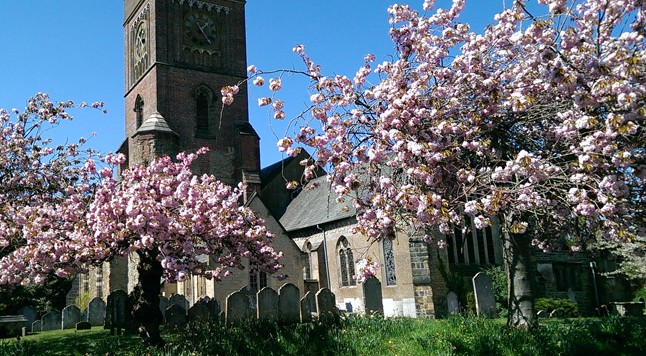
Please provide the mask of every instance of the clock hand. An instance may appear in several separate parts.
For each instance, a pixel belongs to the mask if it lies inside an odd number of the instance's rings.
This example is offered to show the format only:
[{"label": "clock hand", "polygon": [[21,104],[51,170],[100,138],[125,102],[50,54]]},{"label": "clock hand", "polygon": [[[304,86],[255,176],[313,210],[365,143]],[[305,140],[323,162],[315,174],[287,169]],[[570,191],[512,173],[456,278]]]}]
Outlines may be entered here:
[{"label": "clock hand", "polygon": [[208,25],[206,22],[202,27],[198,22],[197,25],[200,31],[203,35],[209,44],[211,44],[211,41],[207,35],[204,30],[205,27],[208,27]]}]

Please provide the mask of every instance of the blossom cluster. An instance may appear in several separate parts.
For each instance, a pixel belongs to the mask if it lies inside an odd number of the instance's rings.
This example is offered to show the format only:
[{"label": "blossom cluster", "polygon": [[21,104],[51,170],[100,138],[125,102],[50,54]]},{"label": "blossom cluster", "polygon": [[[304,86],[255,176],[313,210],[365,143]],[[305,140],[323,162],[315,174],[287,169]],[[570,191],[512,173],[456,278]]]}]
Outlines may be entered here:
[{"label": "blossom cluster", "polygon": [[[272,235],[261,220],[247,207],[240,204],[244,186],[232,187],[217,181],[213,175],[195,176],[191,170],[191,163],[207,149],[191,154],[180,153],[175,159],[160,157],[149,164],[131,167],[116,178],[116,168],[124,163],[125,157],[119,154],[100,155],[83,147],[84,138],[79,143],[52,147],[52,141],[44,138],[43,133],[61,121],[72,119],[65,110],[74,106],[72,102],[52,103],[46,95],[40,94],[29,101],[24,113],[0,111],[0,265],[0,284],[25,284],[41,282],[53,274],[64,278],[120,256],[147,251],[161,263],[167,281],[183,280],[190,274],[201,275],[218,280],[231,274],[231,269],[244,268],[247,260],[256,268],[272,274],[282,266],[278,263],[283,254],[271,248]],[[231,88],[229,94],[234,95],[237,89]]]},{"label": "blossom cluster", "polygon": [[362,258],[356,262],[356,266],[358,274],[356,278],[358,283],[363,283],[368,279],[376,276],[378,265],[377,263],[373,261],[369,258]]},{"label": "blossom cluster", "polygon": [[[301,125],[293,136],[278,140],[279,150],[296,155],[300,146],[314,150],[314,166],[331,168],[330,183],[340,198],[351,196],[357,209],[358,231],[375,240],[391,234],[402,223],[448,233],[465,224],[464,215],[470,215],[477,228],[489,226],[494,218],[504,216],[501,227],[507,232],[532,235],[541,246],[553,246],[542,240],[577,235],[573,250],[600,236],[618,243],[638,234],[643,214],[644,158],[645,79],[645,19],[641,0],[593,1],[541,0],[543,13],[532,14],[520,0],[497,15],[483,33],[472,32],[469,25],[458,20],[466,1],[454,0],[450,9],[435,9],[435,1],[424,1],[422,14],[407,5],[394,5],[389,8],[392,40],[398,55],[374,66],[375,57],[370,54],[352,79],[341,75],[325,76],[300,45],[294,49],[305,65],[303,72],[311,79],[309,108],[299,116]],[[378,75],[377,84],[368,87],[366,77]]]}]

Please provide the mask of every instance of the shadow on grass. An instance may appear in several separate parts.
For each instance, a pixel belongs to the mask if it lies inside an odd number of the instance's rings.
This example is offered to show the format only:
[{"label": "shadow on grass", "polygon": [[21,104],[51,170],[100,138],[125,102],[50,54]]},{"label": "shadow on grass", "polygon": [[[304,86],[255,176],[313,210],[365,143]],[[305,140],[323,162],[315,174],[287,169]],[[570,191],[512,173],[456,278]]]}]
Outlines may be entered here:
[{"label": "shadow on grass", "polygon": [[312,355],[538,355],[641,355],[646,348],[646,318],[590,318],[543,320],[538,328],[529,332],[507,327],[502,320],[479,319],[474,317],[453,317],[445,320],[367,317],[350,317],[337,320],[321,320],[295,325],[285,325],[275,322],[248,321],[234,327],[210,323],[201,323],[188,326],[179,332],[163,332],[167,344],[164,349],[145,348],[139,337],[131,335],[123,336],[111,336],[107,330],[95,328],[89,331],[52,331],[29,336],[18,342],[14,339],[0,340],[0,355],[104,355]]}]

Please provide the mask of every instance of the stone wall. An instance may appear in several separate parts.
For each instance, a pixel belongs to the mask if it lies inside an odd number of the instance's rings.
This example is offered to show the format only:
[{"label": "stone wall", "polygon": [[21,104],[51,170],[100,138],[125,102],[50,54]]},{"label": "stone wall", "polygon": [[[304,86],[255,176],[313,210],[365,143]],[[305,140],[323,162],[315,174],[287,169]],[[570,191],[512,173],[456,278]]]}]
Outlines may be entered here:
[{"label": "stone wall", "polygon": [[447,259],[446,250],[439,250],[436,243],[426,243],[421,237],[410,237],[408,240],[412,273],[412,279],[415,291],[415,300],[417,316],[422,317],[442,317],[446,315],[446,303],[445,296],[448,291],[444,280],[441,275],[439,267],[438,256],[442,259],[444,265],[448,265]]}]

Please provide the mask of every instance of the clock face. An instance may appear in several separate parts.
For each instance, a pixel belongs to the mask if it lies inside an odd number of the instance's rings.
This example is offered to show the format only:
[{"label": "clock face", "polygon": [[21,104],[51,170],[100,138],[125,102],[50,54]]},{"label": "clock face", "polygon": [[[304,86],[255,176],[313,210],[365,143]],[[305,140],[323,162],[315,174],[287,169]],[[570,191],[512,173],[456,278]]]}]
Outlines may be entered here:
[{"label": "clock face", "polygon": [[141,59],[146,55],[147,51],[147,32],[146,23],[142,20],[138,25],[135,33],[134,54],[135,60],[137,61]]},{"label": "clock face", "polygon": [[190,12],[185,19],[184,30],[185,40],[192,45],[202,47],[209,47],[215,45],[216,39],[216,25],[214,21],[207,13],[201,12]]}]

